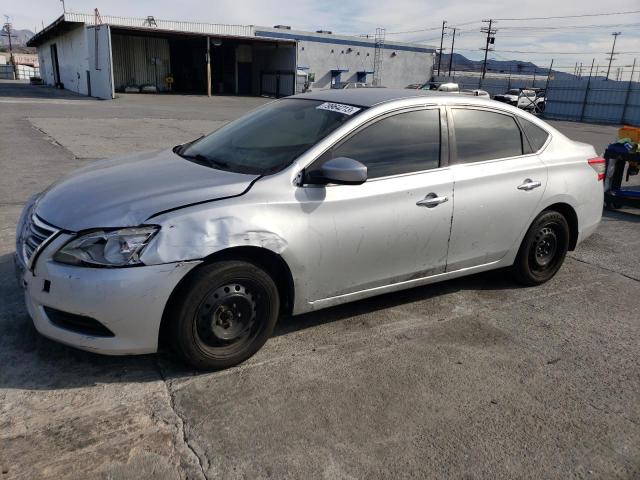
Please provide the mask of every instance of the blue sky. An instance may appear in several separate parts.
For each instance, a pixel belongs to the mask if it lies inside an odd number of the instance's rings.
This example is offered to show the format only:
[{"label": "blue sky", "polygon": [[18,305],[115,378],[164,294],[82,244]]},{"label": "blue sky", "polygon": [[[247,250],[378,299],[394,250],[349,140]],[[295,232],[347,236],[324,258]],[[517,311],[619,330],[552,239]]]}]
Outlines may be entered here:
[{"label": "blue sky", "polygon": [[[468,0],[450,0],[446,2],[429,0],[346,1],[334,0],[315,1],[221,0],[212,1],[174,0],[140,0],[136,1],[116,0],[65,0],[67,11],[90,12],[97,6],[102,14],[126,16],[142,16],[153,15],[158,18],[219,23],[266,25],[286,24],[299,29],[328,29],[338,33],[354,34],[373,33],[376,27],[385,27],[390,34],[386,38],[403,41],[420,41],[434,45],[438,44],[440,33],[438,26],[445,19],[453,26],[486,18],[542,17],[640,10],[638,0],[618,0],[607,2],[568,0],[563,1],[541,0],[526,3],[501,0],[488,0],[482,4]],[[497,21],[498,30],[493,58],[527,60],[546,67],[553,57],[557,66],[569,66],[579,62],[589,66],[593,57],[601,66],[606,63],[606,52],[611,49],[612,31],[621,31],[615,50],[625,53],[618,56],[617,65],[630,65],[635,55],[640,63],[640,14],[529,21]],[[15,28],[40,28],[54,20],[62,11],[62,3],[57,0],[8,1],[0,12],[10,16]],[[456,37],[456,51],[470,58],[481,59],[480,47],[484,46],[484,37],[480,32],[481,22],[461,26]],[[424,31],[402,34],[391,33],[419,29]],[[538,53],[516,53],[511,51],[534,51]],[[445,48],[450,46],[450,37],[445,40]],[[565,55],[551,52],[570,52]]]}]

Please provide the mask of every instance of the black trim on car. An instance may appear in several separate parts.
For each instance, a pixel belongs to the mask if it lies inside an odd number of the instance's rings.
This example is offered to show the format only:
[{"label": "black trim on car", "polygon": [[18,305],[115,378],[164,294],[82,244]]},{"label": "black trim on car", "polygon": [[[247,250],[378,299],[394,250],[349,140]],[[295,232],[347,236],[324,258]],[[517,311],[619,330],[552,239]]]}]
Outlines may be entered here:
[{"label": "black trim on car", "polygon": [[56,326],[72,332],[87,335],[98,337],[115,337],[114,333],[96,319],[59,310],[49,307],[43,306],[45,313],[51,323]]}]

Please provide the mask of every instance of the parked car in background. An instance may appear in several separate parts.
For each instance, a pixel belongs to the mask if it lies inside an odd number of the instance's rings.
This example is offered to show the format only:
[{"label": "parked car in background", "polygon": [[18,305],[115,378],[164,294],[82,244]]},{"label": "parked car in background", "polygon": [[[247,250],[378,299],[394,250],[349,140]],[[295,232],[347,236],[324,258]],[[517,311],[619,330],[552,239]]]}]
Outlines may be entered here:
[{"label": "parked car in background", "polygon": [[420,89],[425,90],[445,92],[454,94],[458,94],[476,96],[486,98],[490,98],[489,93],[483,90],[479,89],[461,89],[459,84],[450,82],[446,83],[429,82],[421,86]]},{"label": "parked car in background", "polygon": [[540,111],[544,110],[545,101],[546,101],[544,89],[533,89],[510,89],[505,94],[497,95],[493,97],[494,100],[512,105],[522,109],[534,111]]},{"label": "parked car in background", "polygon": [[490,99],[490,94],[486,91],[479,89],[474,89],[472,90],[462,90],[461,93],[466,94],[468,94],[479,97],[484,98]]},{"label": "parked car in background", "polygon": [[281,315],[296,315],[368,297],[507,266],[520,284],[539,285],[551,279],[562,266],[567,250],[572,250],[596,230],[602,214],[604,164],[592,146],[572,141],[546,123],[524,111],[483,98],[421,91],[359,88],[312,92],[273,101],[204,137],[171,149],[134,154],[85,166],[27,201],[16,228],[16,269],[30,315],[39,333],[68,345],[104,354],[139,354],[157,351],[160,338],[166,339],[185,360],[197,368],[216,369],[232,366],[250,357],[267,341]]},{"label": "parked car in background", "polygon": [[405,89],[420,89],[425,84],[421,83],[417,83],[415,84],[410,84],[405,87]]}]

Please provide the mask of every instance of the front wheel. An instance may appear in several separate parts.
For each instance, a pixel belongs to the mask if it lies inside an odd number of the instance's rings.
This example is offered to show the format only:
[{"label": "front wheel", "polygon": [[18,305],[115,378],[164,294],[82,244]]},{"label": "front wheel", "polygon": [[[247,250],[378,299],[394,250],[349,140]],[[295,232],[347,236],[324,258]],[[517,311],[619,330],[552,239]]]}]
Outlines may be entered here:
[{"label": "front wheel", "polygon": [[180,299],[174,307],[172,318],[172,340],[174,348],[190,364],[198,369],[213,370],[234,366],[247,359],[260,349],[271,335],[278,318],[280,308],[278,290],[272,278],[263,270],[252,263],[241,261],[224,261],[200,267],[181,287]]},{"label": "front wheel", "polygon": [[555,211],[544,211],[536,218],[525,235],[512,269],[513,276],[520,283],[531,286],[542,284],[551,279],[557,272],[563,264],[568,248],[570,235],[568,223],[563,215]]}]

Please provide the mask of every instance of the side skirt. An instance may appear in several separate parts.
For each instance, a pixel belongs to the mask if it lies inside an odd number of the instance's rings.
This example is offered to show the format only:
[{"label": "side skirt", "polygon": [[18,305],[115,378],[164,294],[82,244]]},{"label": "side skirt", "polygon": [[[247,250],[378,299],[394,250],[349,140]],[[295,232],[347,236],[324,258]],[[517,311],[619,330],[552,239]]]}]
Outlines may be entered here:
[{"label": "side skirt", "polygon": [[472,274],[495,269],[507,266],[508,262],[505,262],[505,257],[499,260],[478,266],[465,268],[450,272],[446,272],[425,277],[404,281],[392,284],[326,298],[313,301],[306,304],[308,308],[303,311],[293,312],[299,314],[342,304],[370,297],[411,288],[439,282]]}]

